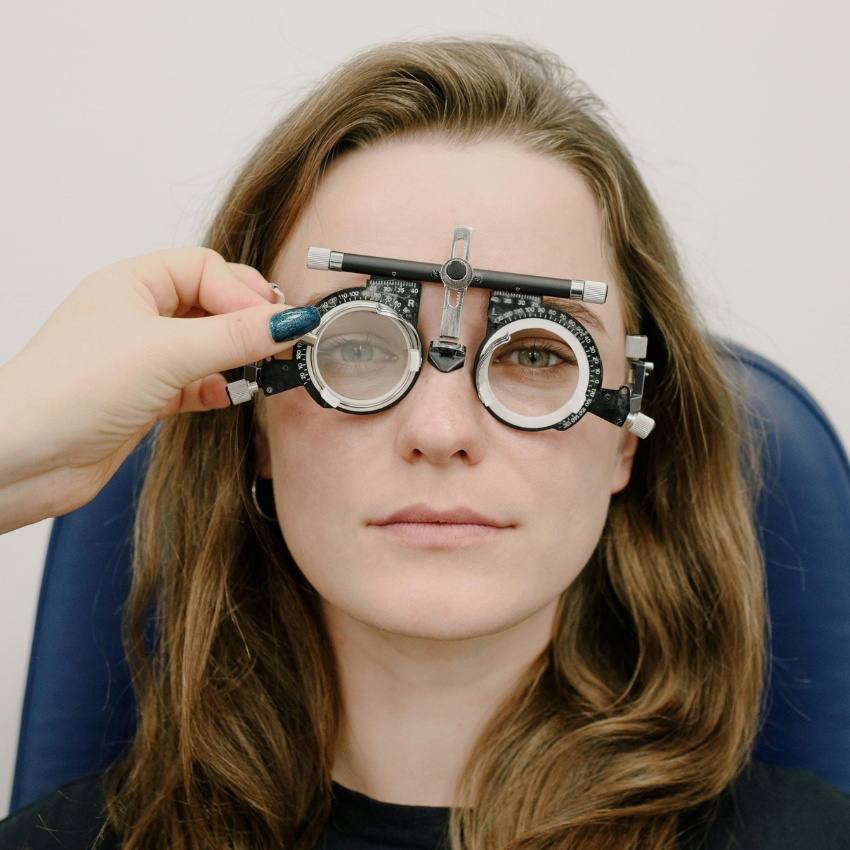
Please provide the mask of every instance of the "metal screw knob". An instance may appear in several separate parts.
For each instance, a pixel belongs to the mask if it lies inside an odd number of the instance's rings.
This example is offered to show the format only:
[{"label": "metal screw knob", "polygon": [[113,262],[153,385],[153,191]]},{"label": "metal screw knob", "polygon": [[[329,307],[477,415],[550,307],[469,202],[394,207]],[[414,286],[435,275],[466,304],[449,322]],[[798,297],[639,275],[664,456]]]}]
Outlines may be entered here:
[{"label": "metal screw knob", "polygon": [[586,280],[584,283],[582,299],[584,302],[591,303],[602,304],[606,302],[608,290],[608,284],[601,282]]},{"label": "metal screw knob", "polygon": [[626,426],[630,432],[642,439],[646,438],[651,432],[655,426],[655,421],[651,418],[642,413],[629,413],[626,419]]},{"label": "metal screw knob", "polygon": [[626,358],[642,360],[646,357],[648,340],[647,336],[643,335],[626,335],[625,354]]},{"label": "metal screw knob", "polygon": [[249,382],[246,378],[227,384],[226,389],[227,393],[232,405],[236,405],[250,401],[255,393],[260,390],[256,382]]}]

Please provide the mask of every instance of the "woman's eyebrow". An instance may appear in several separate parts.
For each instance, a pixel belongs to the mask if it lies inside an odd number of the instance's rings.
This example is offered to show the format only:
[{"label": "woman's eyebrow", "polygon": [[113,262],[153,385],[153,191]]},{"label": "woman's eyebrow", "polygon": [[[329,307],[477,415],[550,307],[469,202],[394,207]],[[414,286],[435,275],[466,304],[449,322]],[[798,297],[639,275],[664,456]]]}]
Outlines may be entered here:
[{"label": "woman's eyebrow", "polygon": [[544,306],[554,308],[571,315],[584,324],[590,325],[606,334],[606,330],[603,321],[596,313],[579,301],[556,297],[545,296],[543,299]]}]

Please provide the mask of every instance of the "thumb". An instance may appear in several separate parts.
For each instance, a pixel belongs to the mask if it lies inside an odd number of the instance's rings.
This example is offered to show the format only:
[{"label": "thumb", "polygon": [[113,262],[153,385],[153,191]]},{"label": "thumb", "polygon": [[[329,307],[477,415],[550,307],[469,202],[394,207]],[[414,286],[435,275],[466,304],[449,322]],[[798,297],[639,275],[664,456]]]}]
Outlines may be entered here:
[{"label": "thumb", "polygon": [[240,367],[264,359],[288,349],[302,336],[318,326],[321,318],[319,311],[314,307],[281,308],[279,304],[246,308],[238,311],[200,318],[184,319],[162,318],[158,321],[168,322],[172,360],[177,370],[176,378],[181,388],[212,373]]}]

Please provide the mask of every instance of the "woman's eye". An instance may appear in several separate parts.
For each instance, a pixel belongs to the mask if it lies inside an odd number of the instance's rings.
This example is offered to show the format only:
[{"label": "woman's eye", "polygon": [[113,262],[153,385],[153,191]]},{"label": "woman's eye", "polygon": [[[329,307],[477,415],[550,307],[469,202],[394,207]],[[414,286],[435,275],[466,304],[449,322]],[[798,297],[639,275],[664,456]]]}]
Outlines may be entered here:
[{"label": "woman's eye", "polygon": [[350,342],[339,346],[337,350],[342,359],[349,362],[362,362],[372,360],[376,354],[374,347],[370,344],[359,342]]},{"label": "woman's eye", "polygon": [[359,364],[395,360],[395,355],[389,350],[389,346],[382,346],[379,341],[368,338],[338,338],[325,340],[322,345],[320,353],[322,357],[338,362],[353,364]]},{"label": "woman's eye", "polygon": [[516,348],[498,357],[501,362],[514,364],[531,369],[542,369],[556,366],[568,362],[572,362],[572,358],[566,355],[562,356],[549,349],[536,346],[529,346]]},{"label": "woman's eye", "polygon": [[550,362],[554,362],[556,359],[552,352],[533,348],[521,349],[517,352],[517,358],[520,365],[531,368],[542,368],[550,365]]}]

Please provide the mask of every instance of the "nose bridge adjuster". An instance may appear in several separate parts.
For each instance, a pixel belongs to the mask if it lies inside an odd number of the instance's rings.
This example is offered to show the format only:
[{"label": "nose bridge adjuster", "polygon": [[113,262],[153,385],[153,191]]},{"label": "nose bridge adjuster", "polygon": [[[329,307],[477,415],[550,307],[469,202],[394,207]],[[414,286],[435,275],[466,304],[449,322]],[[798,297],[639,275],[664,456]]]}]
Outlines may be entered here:
[{"label": "nose bridge adjuster", "polygon": [[[444,299],[439,339],[430,341],[427,360],[440,371],[446,373],[462,368],[465,362],[466,347],[459,342],[459,336],[464,296],[472,280],[474,271],[469,261],[470,246],[472,233],[472,227],[456,226],[454,232],[450,257],[440,269],[440,278],[444,286]],[[456,256],[459,243],[463,243],[462,256]]]}]

